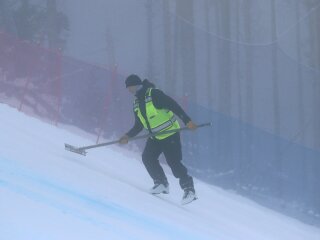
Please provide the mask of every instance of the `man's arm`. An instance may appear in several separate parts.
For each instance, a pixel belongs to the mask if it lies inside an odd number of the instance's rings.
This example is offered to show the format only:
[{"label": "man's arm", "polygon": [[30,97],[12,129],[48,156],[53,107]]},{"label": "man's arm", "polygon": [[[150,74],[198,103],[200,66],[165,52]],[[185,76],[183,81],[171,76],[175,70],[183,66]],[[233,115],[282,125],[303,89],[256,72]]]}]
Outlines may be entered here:
[{"label": "man's arm", "polygon": [[136,113],[134,114],[135,116],[135,123],[133,127],[125,134],[129,137],[130,137],[130,138],[135,136],[142,131],[143,127],[142,123],[141,122]]},{"label": "man's arm", "polygon": [[135,116],[135,123],[133,127],[124,135],[119,139],[120,144],[127,144],[129,139],[130,138],[136,136],[143,128],[143,126],[141,122],[136,113],[134,114]]},{"label": "man's arm", "polygon": [[157,89],[153,89],[152,92],[152,96],[153,102],[155,107],[159,109],[163,109],[161,108],[167,109],[171,111],[181,119],[184,123],[186,126],[191,120],[191,119],[185,112],[179,104],[173,99],[169,96],[162,92],[161,90]]}]

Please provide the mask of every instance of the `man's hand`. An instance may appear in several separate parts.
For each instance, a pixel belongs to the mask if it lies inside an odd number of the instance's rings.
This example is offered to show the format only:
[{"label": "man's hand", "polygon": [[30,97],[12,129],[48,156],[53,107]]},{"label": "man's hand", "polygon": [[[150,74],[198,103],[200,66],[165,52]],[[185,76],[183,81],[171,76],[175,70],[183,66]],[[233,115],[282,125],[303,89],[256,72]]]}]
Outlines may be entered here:
[{"label": "man's hand", "polygon": [[198,127],[197,126],[194,122],[190,121],[185,125],[189,128],[187,129],[194,130]]},{"label": "man's hand", "polygon": [[119,140],[119,143],[122,144],[127,144],[129,140],[129,136],[127,135],[122,136]]}]

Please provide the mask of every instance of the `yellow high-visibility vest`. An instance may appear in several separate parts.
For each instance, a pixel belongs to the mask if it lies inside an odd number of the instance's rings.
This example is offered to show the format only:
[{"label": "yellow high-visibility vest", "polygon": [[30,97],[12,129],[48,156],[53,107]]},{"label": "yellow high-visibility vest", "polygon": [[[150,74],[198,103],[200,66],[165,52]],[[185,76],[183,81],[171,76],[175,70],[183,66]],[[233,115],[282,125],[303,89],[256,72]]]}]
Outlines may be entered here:
[{"label": "yellow high-visibility vest", "polygon": [[[152,88],[148,88],[146,92],[145,98],[146,110],[146,114],[147,120],[149,123],[152,133],[171,130],[179,129],[180,127],[179,123],[175,117],[173,112],[167,109],[157,109],[153,104],[152,98],[151,96]],[[139,118],[145,129],[148,129],[147,123],[145,118],[142,116],[141,111],[139,107],[139,100],[136,98],[134,102],[134,110]],[[155,138],[161,140],[166,138],[174,134],[174,131],[173,133],[163,134],[155,136]]]}]

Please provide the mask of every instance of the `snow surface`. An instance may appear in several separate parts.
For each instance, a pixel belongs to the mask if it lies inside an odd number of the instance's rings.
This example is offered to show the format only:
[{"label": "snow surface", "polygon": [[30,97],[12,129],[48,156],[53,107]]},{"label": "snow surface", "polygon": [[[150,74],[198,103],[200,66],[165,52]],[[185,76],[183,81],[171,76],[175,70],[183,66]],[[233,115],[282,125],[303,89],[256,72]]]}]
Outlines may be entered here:
[{"label": "snow surface", "polygon": [[245,240],[320,240],[320,229],[303,223],[263,207],[249,200],[235,194],[207,184],[195,179],[195,185],[199,199],[188,205],[180,205],[182,193],[177,180],[172,175],[169,168],[165,167],[170,185],[170,194],[158,197],[150,195],[146,192],[152,183],[141,162],[139,153],[129,151],[119,146],[112,146],[90,150],[86,157],[63,150],[65,143],[81,146],[94,143],[89,140],[25,115],[5,105],[0,105],[1,122],[0,127],[0,240],[21,239],[25,240],[76,239],[112,239],[178,239]]}]

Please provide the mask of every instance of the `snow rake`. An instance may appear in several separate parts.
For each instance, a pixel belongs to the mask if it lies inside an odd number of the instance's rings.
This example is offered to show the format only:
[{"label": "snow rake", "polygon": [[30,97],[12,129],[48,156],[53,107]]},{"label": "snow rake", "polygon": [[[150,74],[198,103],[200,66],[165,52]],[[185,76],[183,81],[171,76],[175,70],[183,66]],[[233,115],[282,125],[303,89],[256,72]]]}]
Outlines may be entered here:
[{"label": "snow rake", "polygon": [[[86,156],[86,150],[99,147],[106,146],[118,143],[120,143],[120,140],[116,140],[114,141],[98,144],[81,147],[76,147],[69,144],[65,144],[65,150],[76,153],[81,155]],[[182,131],[187,130],[191,130],[187,127],[183,127],[183,128],[171,130],[160,132],[150,133],[134,137],[128,139],[128,141],[131,141],[139,139],[147,138],[164,134],[173,133]],[[205,123],[197,125],[197,128],[199,128],[207,126],[211,126],[211,122],[207,123]]]}]

